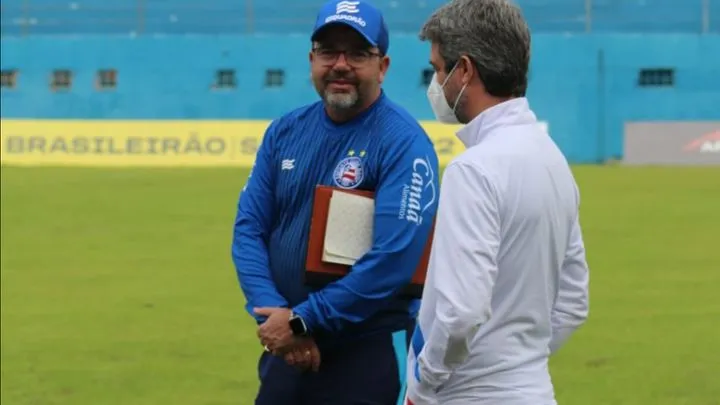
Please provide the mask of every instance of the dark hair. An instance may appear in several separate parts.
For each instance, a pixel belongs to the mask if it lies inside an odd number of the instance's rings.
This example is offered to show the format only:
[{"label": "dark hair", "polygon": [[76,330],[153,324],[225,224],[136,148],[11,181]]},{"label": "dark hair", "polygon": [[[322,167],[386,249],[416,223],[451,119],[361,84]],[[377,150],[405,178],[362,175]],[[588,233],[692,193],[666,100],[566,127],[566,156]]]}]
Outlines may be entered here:
[{"label": "dark hair", "polygon": [[428,40],[438,45],[440,55],[445,62],[445,67],[449,71],[462,56],[467,56],[472,62],[488,93],[497,97],[524,97],[527,91],[530,56],[530,32],[519,8],[506,0],[454,0],[432,13],[420,31],[420,39],[424,41]]}]

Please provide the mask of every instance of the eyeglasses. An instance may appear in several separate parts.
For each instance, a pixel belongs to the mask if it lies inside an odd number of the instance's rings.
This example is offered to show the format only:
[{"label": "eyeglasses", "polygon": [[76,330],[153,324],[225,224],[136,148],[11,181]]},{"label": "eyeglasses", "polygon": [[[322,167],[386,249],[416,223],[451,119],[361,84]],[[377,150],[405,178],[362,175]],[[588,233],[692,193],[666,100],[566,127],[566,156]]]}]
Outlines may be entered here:
[{"label": "eyeglasses", "polygon": [[364,50],[340,50],[321,48],[315,48],[313,51],[317,58],[318,62],[324,65],[334,65],[338,60],[341,54],[344,54],[346,62],[352,66],[360,66],[368,62],[371,58],[380,56],[380,54]]}]

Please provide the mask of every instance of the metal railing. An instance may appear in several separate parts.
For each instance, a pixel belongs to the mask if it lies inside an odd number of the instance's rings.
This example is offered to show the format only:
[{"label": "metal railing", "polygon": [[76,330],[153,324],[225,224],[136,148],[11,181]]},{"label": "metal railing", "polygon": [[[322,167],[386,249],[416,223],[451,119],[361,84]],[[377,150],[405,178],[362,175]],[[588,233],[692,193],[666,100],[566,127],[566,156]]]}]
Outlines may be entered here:
[{"label": "metal railing", "polygon": [[[313,24],[316,12],[323,0],[300,0],[276,2],[269,0],[179,0],[175,2],[156,2],[149,0],[110,1],[106,0],[6,0],[0,5],[2,36],[129,34],[133,35],[174,34],[212,34],[307,33]],[[567,0],[564,4],[542,0],[518,0],[532,29],[536,32],[659,32],[720,33],[720,0],[678,0],[674,6],[665,1],[639,0],[626,0],[622,2],[610,2],[598,0]],[[416,33],[424,20],[433,10],[432,1],[408,0],[375,0],[383,10],[392,33]]]}]

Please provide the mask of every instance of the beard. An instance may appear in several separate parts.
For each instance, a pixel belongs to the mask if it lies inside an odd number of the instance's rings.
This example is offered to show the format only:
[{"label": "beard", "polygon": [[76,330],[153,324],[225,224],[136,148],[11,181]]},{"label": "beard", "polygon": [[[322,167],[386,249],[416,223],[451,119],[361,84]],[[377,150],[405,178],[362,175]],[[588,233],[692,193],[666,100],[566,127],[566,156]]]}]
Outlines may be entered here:
[{"label": "beard", "polygon": [[[331,72],[323,78],[323,81],[325,86],[321,95],[326,104],[330,107],[336,110],[351,110],[357,107],[361,102],[359,87],[359,84],[356,79],[342,72]],[[350,86],[343,91],[333,91],[330,87],[334,81],[342,81]]]},{"label": "beard", "polygon": [[324,96],[324,100],[328,105],[334,109],[339,110],[347,110],[352,109],[359,104],[359,97],[358,92],[356,87],[349,92],[339,93],[341,92],[332,92],[326,89]]},{"label": "beard", "polygon": [[454,114],[460,124],[468,124],[470,120],[466,118],[468,117],[463,113],[465,105],[465,98],[461,96],[461,99],[459,99],[454,111]]}]

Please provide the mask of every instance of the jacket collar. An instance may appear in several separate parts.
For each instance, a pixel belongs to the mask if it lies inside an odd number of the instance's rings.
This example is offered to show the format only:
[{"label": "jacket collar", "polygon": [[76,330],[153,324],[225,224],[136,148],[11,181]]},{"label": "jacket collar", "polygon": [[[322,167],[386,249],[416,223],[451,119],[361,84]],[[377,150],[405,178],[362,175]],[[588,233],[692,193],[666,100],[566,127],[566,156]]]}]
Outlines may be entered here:
[{"label": "jacket collar", "polygon": [[487,109],[477,116],[470,122],[456,132],[457,137],[462,141],[467,149],[478,144],[490,133],[495,129],[499,127],[511,125],[523,125],[537,123],[537,118],[530,108],[527,99],[524,97],[508,100]]}]

